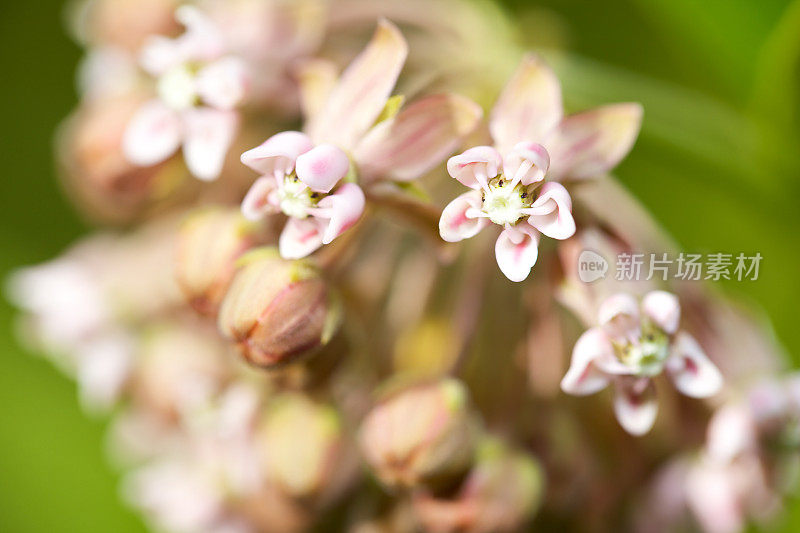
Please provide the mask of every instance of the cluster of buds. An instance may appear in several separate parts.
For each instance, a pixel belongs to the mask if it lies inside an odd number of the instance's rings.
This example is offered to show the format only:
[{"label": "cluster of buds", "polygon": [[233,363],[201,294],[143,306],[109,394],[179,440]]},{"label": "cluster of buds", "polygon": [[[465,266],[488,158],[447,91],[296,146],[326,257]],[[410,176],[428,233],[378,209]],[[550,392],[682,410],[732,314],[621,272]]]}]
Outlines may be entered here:
[{"label": "cluster of buds", "polygon": [[[90,49],[81,71],[81,106],[59,134],[59,155],[69,188],[86,214],[110,223],[141,223],[136,229],[90,237],[54,262],[20,271],[11,281],[11,297],[24,312],[22,333],[76,379],[87,406],[112,412],[113,453],[125,471],[124,494],[155,529],[178,533],[347,531],[513,532],[537,520],[537,510],[571,530],[599,529],[595,516],[605,517],[604,529],[623,529],[650,473],[665,462],[666,451],[683,458],[711,414],[710,399],[722,391],[728,402],[711,420],[707,445],[698,457],[680,461],[680,483],[670,485],[708,533],[741,531],[749,509],[776,501],[775,475],[797,453],[775,454],[776,446],[795,446],[798,401],[795,381],[743,395],[744,366],[756,352],[764,366],[778,366],[772,339],[716,296],[681,286],[578,280],[576,254],[589,249],[614,253],[670,248],[644,210],[607,175],[631,152],[644,115],[636,103],[619,103],[565,116],[560,81],[542,57],[517,49],[507,18],[484,4],[454,0],[199,0],[91,0],[76,18],[77,33]],[[571,401],[563,394],[592,395],[613,384],[617,424],[607,423],[605,399]],[[656,447],[623,436],[649,433],[660,409]],[[493,258],[485,236],[497,225]],[[578,338],[575,318],[590,328]],[[574,346],[568,370],[564,355]]]}]

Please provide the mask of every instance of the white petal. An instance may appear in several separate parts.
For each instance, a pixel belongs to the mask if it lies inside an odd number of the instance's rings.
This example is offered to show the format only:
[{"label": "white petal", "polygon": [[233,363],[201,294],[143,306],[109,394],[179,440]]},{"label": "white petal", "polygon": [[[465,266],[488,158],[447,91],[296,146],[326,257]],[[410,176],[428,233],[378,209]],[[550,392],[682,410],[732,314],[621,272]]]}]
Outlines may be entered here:
[{"label": "white petal", "polygon": [[318,205],[321,211],[325,212],[324,217],[330,219],[325,229],[322,240],[322,244],[328,244],[352,226],[360,219],[365,207],[365,195],[358,185],[351,183],[347,183],[338,188],[336,192],[322,199]]},{"label": "white petal", "polygon": [[521,223],[516,226],[504,230],[497,239],[495,249],[497,263],[501,270],[508,279],[515,282],[521,282],[527,278],[538,257],[538,247],[540,235],[533,227],[525,223]]},{"label": "white petal", "polygon": [[464,185],[473,189],[479,189],[486,186],[488,181],[498,175],[502,165],[502,157],[497,150],[489,146],[478,146],[469,149],[458,155],[451,157],[447,163],[448,173]]},{"label": "white petal", "polygon": [[598,312],[598,321],[607,333],[613,338],[621,338],[628,339],[640,337],[639,306],[637,300],[631,295],[624,293],[619,293],[609,297],[601,303]]},{"label": "white petal", "polygon": [[274,135],[258,146],[245,152],[241,156],[242,163],[263,175],[273,175],[282,177],[291,173],[294,169],[296,159],[302,154],[312,149],[314,145],[310,138],[301,132],[293,131],[285,131]]},{"label": "white petal", "polygon": [[295,162],[297,177],[314,191],[327,193],[331,191],[336,184],[348,174],[350,166],[349,158],[341,149],[329,144],[321,144],[299,156]]},{"label": "white petal", "polygon": [[277,212],[279,208],[277,199],[273,198],[274,192],[278,189],[275,180],[272,176],[263,176],[255,181],[249,190],[244,199],[241,206],[242,213],[245,218],[251,221],[256,221],[271,213]]},{"label": "white petal", "polygon": [[441,216],[439,224],[439,229],[442,239],[448,242],[457,242],[472,237],[481,231],[488,223],[486,218],[480,217],[472,217],[467,216],[467,211],[471,209],[479,209],[481,205],[481,196],[479,191],[470,191],[459,196],[449,203],[444,209]]},{"label": "white petal", "polygon": [[680,318],[680,305],[678,299],[675,295],[665,291],[651,291],[644,296],[642,303],[642,310],[653,322],[658,327],[668,334],[672,335],[677,331]]},{"label": "white petal", "polygon": [[186,138],[184,142],[184,157],[188,168],[195,177],[204,181],[212,181],[219,177],[229,148],[233,141],[238,127],[238,115],[231,111],[222,111],[209,108],[188,109],[184,114],[186,133]]},{"label": "white petal", "polygon": [[552,238],[562,240],[570,238],[575,232],[576,228],[574,219],[571,212],[572,206],[571,196],[561,184],[553,182],[548,182],[543,185],[531,208],[525,211],[534,212],[528,218],[528,222],[542,233]]},{"label": "white petal", "polygon": [[616,385],[616,392],[614,402],[614,409],[616,417],[622,427],[629,433],[635,436],[641,436],[648,432],[654,425],[658,409],[654,386],[649,378],[642,378],[625,377],[618,379]]},{"label": "white petal", "polygon": [[279,238],[279,251],[281,256],[286,259],[299,259],[309,255],[323,245],[322,238],[325,224],[323,222],[311,217],[303,219],[289,218]]},{"label": "white petal", "polygon": [[561,382],[561,387],[564,392],[575,395],[586,395],[593,394],[605,388],[610,381],[609,377],[594,364],[597,359],[613,356],[613,347],[604,332],[599,328],[592,328],[583,333],[576,343],[572,353],[572,358],[570,367]]},{"label": "white petal", "polygon": [[205,67],[198,72],[196,80],[196,91],[207,105],[220,109],[227,110],[233,109],[244,100],[250,80],[245,63],[241,59],[233,57],[227,57],[214,62]]},{"label": "white petal", "polygon": [[549,155],[545,147],[536,143],[518,143],[503,159],[503,167],[505,176],[509,179],[517,181],[526,186],[543,181],[546,174],[549,168],[550,162]]},{"label": "white petal", "polygon": [[134,115],[125,130],[122,145],[125,156],[131,163],[143,166],[149,166],[162,162],[176,152],[180,145],[183,134],[182,122],[178,113],[158,100],[154,100],[144,104]]},{"label": "white petal", "polygon": [[673,346],[671,356],[667,359],[665,367],[677,389],[685,395],[696,398],[706,398],[714,395],[722,388],[723,378],[716,366],[710,361],[694,338],[688,334],[681,332],[677,337]]}]

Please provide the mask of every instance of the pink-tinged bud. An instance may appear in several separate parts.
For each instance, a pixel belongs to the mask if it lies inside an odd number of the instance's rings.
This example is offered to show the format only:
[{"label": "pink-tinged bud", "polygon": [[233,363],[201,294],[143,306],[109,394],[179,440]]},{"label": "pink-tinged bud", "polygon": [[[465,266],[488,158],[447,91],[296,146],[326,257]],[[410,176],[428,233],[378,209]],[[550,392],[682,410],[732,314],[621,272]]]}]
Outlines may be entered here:
[{"label": "pink-tinged bud", "polygon": [[264,418],[257,430],[257,440],[261,463],[267,482],[288,497],[318,502],[342,485],[341,481],[349,476],[355,469],[345,467],[344,461],[345,446],[339,414],[332,406],[316,402],[305,395],[292,393],[280,396],[268,405]]},{"label": "pink-tinged bud", "polygon": [[477,432],[477,422],[469,408],[468,393],[463,384],[453,378],[414,386],[394,393],[378,403],[366,417],[361,428],[360,445],[363,454],[378,479],[389,487],[414,487],[418,486],[441,487],[450,484],[471,466]]},{"label": "pink-tinged bud", "polygon": [[341,317],[340,310],[327,284],[309,263],[301,261],[289,261],[282,259],[276,250],[271,248],[259,248],[249,252],[238,260],[239,267],[223,300],[219,315],[218,326],[223,335],[236,343],[245,359],[256,366],[271,368],[294,361],[303,356],[308,355],[327,343],[338,329]]},{"label": "pink-tinged bud", "polygon": [[432,533],[494,533],[520,531],[539,506],[543,492],[544,478],[540,464],[531,456],[519,450],[514,450],[495,438],[488,437],[480,445],[476,454],[476,463],[456,493],[450,497],[437,497],[426,491],[420,491],[414,496],[413,507],[417,520],[425,531]]},{"label": "pink-tinged bud", "polygon": [[247,250],[253,246],[257,238],[256,228],[245,220],[238,209],[210,208],[195,213],[186,219],[180,229],[178,236],[175,276],[178,284],[190,305],[201,314],[214,316],[217,312],[236,270],[236,260]]}]

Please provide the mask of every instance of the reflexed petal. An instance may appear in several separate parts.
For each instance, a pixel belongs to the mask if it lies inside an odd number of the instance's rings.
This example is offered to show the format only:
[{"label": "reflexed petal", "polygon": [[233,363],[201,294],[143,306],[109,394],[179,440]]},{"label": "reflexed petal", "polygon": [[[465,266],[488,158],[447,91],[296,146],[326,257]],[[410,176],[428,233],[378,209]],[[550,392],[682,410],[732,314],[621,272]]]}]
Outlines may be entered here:
[{"label": "reflexed petal", "polygon": [[165,73],[172,68],[184,63],[187,59],[185,56],[185,50],[173,39],[158,35],[150,36],[144,43],[139,58],[139,62],[144,70],[153,75],[157,76]]},{"label": "reflexed petal", "polygon": [[462,153],[449,159],[447,163],[448,174],[463,184],[473,189],[479,189],[485,186],[488,181],[498,175],[502,164],[502,157],[496,149],[488,146],[477,146],[469,149]]},{"label": "reflexed petal", "polygon": [[542,145],[534,143],[518,143],[510,152],[505,155],[503,162],[504,175],[509,179],[517,181],[526,186],[543,180],[549,168],[550,161],[548,152]]},{"label": "reflexed petal", "polygon": [[463,138],[474,130],[482,114],[481,108],[469,99],[455,95],[442,94],[424,98],[403,109],[395,118],[382,122],[369,131],[357,148],[354,156],[366,178],[384,176],[394,180],[408,181],[419,177],[441,162],[457,148]]},{"label": "reflexed petal", "polygon": [[241,208],[242,213],[245,218],[252,221],[256,221],[271,213],[277,212],[278,208],[278,201],[273,194],[277,189],[276,182],[272,176],[262,176],[254,182],[245,197],[242,203]]},{"label": "reflexed petal", "polygon": [[572,353],[572,358],[570,367],[561,382],[561,387],[564,392],[575,395],[587,395],[595,393],[605,388],[610,381],[609,377],[594,364],[597,359],[603,358],[614,357],[613,347],[604,332],[599,328],[592,328],[583,333],[576,343]]},{"label": "reflexed petal", "polygon": [[705,458],[689,471],[686,482],[686,500],[704,531],[711,533],[737,533],[745,530],[745,508],[742,504],[741,493],[741,480],[737,478],[735,469],[731,465],[715,463]]},{"label": "reflexed petal", "polygon": [[643,113],[640,105],[631,103],[610,105],[567,117],[561,122],[556,130],[546,143],[551,159],[550,179],[558,180],[591,178],[599,176],[615,167],[630,151],[639,133]]},{"label": "reflexed petal", "polygon": [[279,238],[279,251],[281,256],[286,259],[299,259],[307,256],[322,246],[322,237],[325,223],[313,217],[303,218],[305,219],[289,218]]},{"label": "reflexed petal", "polygon": [[241,156],[241,162],[263,175],[278,175],[282,177],[291,173],[294,169],[296,159],[302,154],[312,149],[314,145],[309,137],[302,133],[294,131],[285,131],[272,136],[259,146],[245,152]]},{"label": "reflexed petal", "polygon": [[722,388],[723,378],[716,366],[710,361],[694,338],[688,334],[681,332],[677,337],[670,356],[666,362],[665,367],[676,387],[682,393],[693,398],[706,398],[714,395]]},{"label": "reflexed petal", "polygon": [[372,125],[383,109],[406,59],[408,49],[407,44],[399,30],[390,22],[382,20],[366,49],[355,59],[345,71],[320,112],[309,125],[308,131],[315,142],[332,142],[346,150],[352,149],[360,138]]},{"label": "reflexed petal", "polygon": [[631,295],[623,293],[619,293],[609,297],[601,303],[598,312],[598,319],[600,324],[609,336],[614,339],[623,338],[627,339],[638,338],[640,334],[639,307],[637,300]]},{"label": "reflexed petal", "polygon": [[338,148],[329,144],[321,144],[299,156],[296,162],[296,169],[297,177],[314,191],[327,193],[331,191],[336,184],[347,175],[350,167],[350,162],[346,154]]},{"label": "reflexed petal", "polygon": [[125,131],[122,144],[125,157],[134,164],[144,166],[149,166],[163,161],[172,155],[179,148],[183,134],[183,127],[179,114],[156,99],[144,104],[131,119]]},{"label": "reflexed petal", "polygon": [[538,247],[540,235],[534,228],[523,223],[504,230],[497,239],[495,249],[496,259],[499,267],[509,280],[516,282],[521,282],[527,278],[538,257]]},{"label": "reflexed petal", "polygon": [[322,109],[335,86],[338,72],[335,64],[330,61],[319,59],[312,59],[301,64],[296,71],[298,79],[302,110],[307,122],[311,122]]},{"label": "reflexed petal", "polygon": [[707,431],[706,450],[711,458],[722,463],[727,463],[732,461],[740,454],[757,446],[758,437],[755,422],[750,412],[744,404],[733,404],[724,406],[715,413],[708,425]]},{"label": "reflexed petal", "polygon": [[490,130],[496,145],[505,151],[521,142],[541,142],[547,134],[555,128],[561,119],[563,113],[560,83],[555,75],[542,59],[534,55],[529,55],[523,61],[503,91],[491,115]]},{"label": "reflexed petal", "polygon": [[467,215],[467,210],[472,209],[479,209],[481,205],[481,196],[479,191],[471,191],[461,195],[449,203],[444,209],[441,216],[439,224],[439,229],[442,239],[448,242],[457,242],[472,237],[481,231],[488,223],[486,218],[480,217],[476,217],[472,218]]},{"label": "reflexed petal", "polygon": [[203,11],[192,5],[182,5],[176,9],[176,19],[185,27],[186,31],[174,40],[183,50],[187,60],[202,61],[209,61],[217,58],[224,52],[224,40],[219,30],[214,23]]},{"label": "reflexed petal", "polygon": [[549,237],[562,240],[569,238],[575,233],[576,226],[571,212],[572,202],[569,193],[560,183],[548,182],[543,185],[537,198],[530,209],[524,211],[530,214],[527,222]]},{"label": "reflexed petal", "polygon": [[324,232],[322,243],[326,245],[351,227],[358,221],[364,211],[365,199],[363,192],[358,185],[351,183],[345,183],[335,193],[325,197],[318,203],[320,209],[325,211],[324,218],[330,219]]},{"label": "reflexed petal", "polygon": [[631,435],[640,436],[648,432],[654,424],[657,415],[658,407],[654,386],[649,378],[642,378],[624,377],[617,380],[614,407],[616,417],[622,427]]},{"label": "reflexed petal", "polygon": [[197,92],[206,104],[219,109],[230,110],[234,108],[242,102],[246,94],[249,81],[249,77],[245,63],[240,58],[228,57],[212,63],[204,68],[198,73],[196,78]]},{"label": "reflexed petal", "polygon": [[642,302],[642,310],[645,315],[649,317],[652,322],[667,334],[674,334],[678,328],[680,317],[680,305],[677,297],[669,292],[663,291],[652,291],[645,295]]},{"label": "reflexed petal", "polygon": [[187,166],[192,174],[199,179],[206,181],[213,181],[218,177],[222,170],[226,155],[235,136],[238,125],[238,115],[231,111],[222,111],[209,108],[197,108],[184,111],[186,134],[184,142],[184,156]]}]

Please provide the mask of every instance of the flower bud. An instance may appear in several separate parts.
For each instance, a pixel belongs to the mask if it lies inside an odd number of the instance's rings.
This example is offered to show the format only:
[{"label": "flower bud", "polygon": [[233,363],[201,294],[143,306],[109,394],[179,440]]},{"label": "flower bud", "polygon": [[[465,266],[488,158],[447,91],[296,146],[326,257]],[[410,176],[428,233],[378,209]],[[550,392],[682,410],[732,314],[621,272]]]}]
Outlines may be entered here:
[{"label": "flower bud", "polygon": [[201,314],[208,315],[216,314],[236,269],[236,259],[252,246],[255,239],[255,227],[249,224],[241,215],[238,209],[211,208],[200,211],[187,218],[181,226],[178,236],[177,253],[175,269],[176,280],[190,305]]},{"label": "flower bud", "polygon": [[417,519],[424,530],[433,533],[491,533],[519,531],[530,518],[540,503],[544,483],[543,474],[537,461],[526,453],[512,449],[498,439],[488,437],[479,445],[474,466],[455,495],[451,497],[437,497],[426,491],[421,491],[414,495],[413,508]]},{"label": "flower bud", "polygon": [[339,415],[333,407],[316,402],[301,394],[287,394],[279,397],[269,406],[257,433],[258,447],[266,481],[289,497],[306,499],[320,496],[335,485],[336,479],[346,472],[341,461],[344,449],[342,430]]},{"label": "flower bud", "polygon": [[362,452],[380,481],[391,487],[411,487],[422,485],[433,487],[441,487],[453,482],[471,466],[477,429],[477,423],[468,407],[468,392],[461,383],[453,379],[445,379],[414,386],[393,394],[376,405],[364,420],[361,430],[360,441]]},{"label": "flower bud", "polygon": [[240,265],[223,300],[218,321],[219,328],[223,335],[235,342],[246,360],[255,365],[270,368],[293,361],[302,356],[309,354],[329,341],[338,328],[341,314],[325,281],[321,279],[317,270],[304,261],[288,261],[281,258],[276,250],[269,248],[260,248],[246,254],[238,260]]}]

